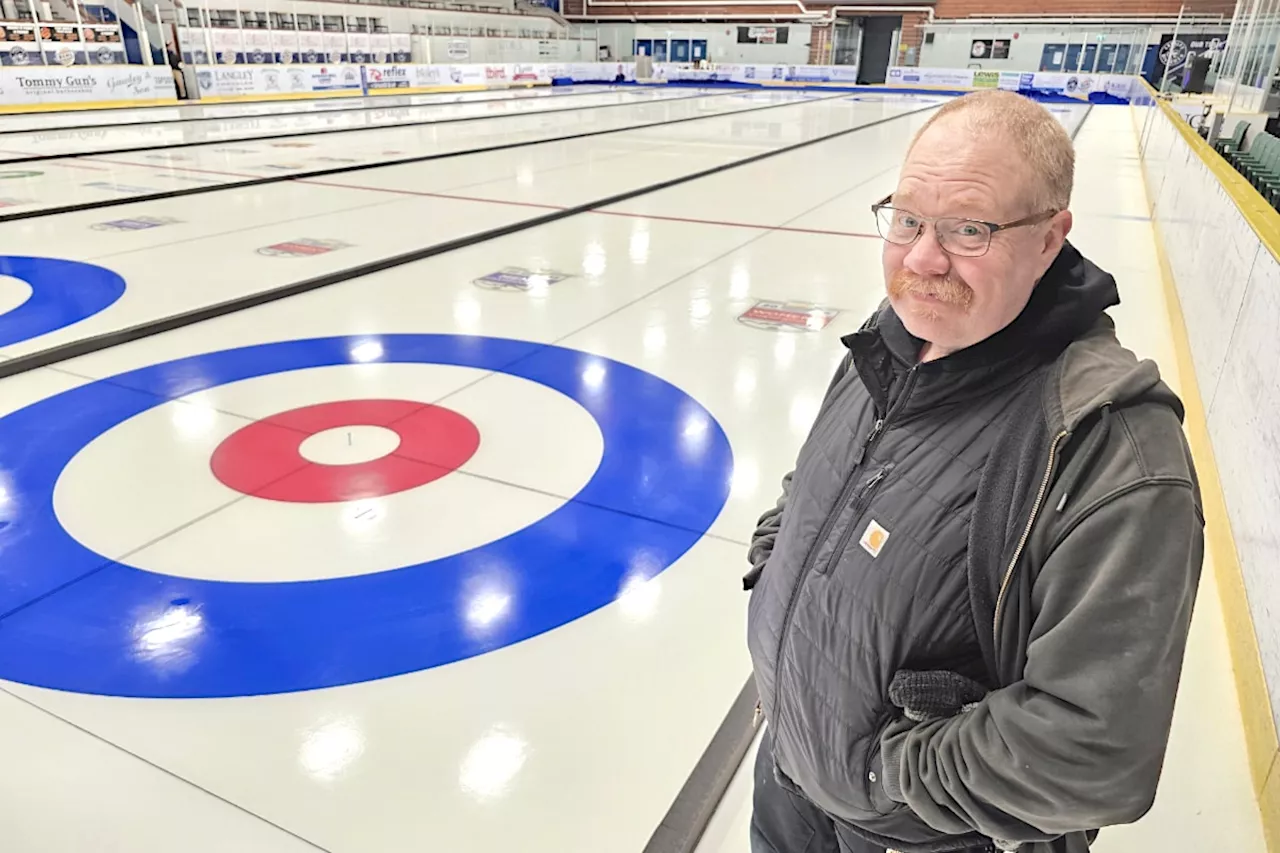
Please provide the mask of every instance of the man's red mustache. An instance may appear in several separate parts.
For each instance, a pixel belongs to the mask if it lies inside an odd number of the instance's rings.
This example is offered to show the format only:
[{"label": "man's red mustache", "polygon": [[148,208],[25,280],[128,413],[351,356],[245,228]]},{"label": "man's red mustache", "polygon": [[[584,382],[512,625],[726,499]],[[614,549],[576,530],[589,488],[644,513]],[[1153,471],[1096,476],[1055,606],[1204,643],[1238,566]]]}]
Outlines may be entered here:
[{"label": "man's red mustache", "polygon": [[889,284],[890,295],[897,298],[910,294],[930,296],[943,303],[966,309],[971,305],[974,295],[973,290],[959,278],[952,274],[942,277],[924,278],[904,269],[900,269],[893,275]]}]

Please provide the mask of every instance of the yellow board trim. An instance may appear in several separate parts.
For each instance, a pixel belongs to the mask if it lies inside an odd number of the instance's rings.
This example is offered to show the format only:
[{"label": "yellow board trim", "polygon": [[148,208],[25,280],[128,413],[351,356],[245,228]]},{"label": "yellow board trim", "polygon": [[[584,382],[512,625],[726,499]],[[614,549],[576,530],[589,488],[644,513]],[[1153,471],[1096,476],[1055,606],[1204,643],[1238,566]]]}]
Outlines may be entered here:
[{"label": "yellow board trim", "polygon": [[[1154,199],[1143,168],[1144,187],[1167,306],[1178,369],[1182,380],[1186,427],[1199,478],[1206,519],[1206,544],[1212,560],[1219,589],[1241,713],[1252,783],[1258,800],[1268,850],[1280,853],[1280,771],[1280,746],[1242,572],[1223,493],[1176,284],[1154,209]],[[1280,238],[1280,218],[1263,198],[1162,100],[1155,102],[1224,186],[1273,255],[1280,243],[1268,240],[1268,233]],[[1137,107],[1130,108],[1136,136],[1142,136],[1137,123]],[[1257,209],[1259,202],[1266,207],[1265,211]],[[1156,92],[1147,85],[1153,99]]]},{"label": "yellow board trim", "polygon": [[1260,807],[1262,812],[1264,833],[1268,849],[1272,851],[1280,850],[1280,755],[1277,755],[1267,781],[1264,785],[1260,799]]},{"label": "yellow board trim", "polygon": [[33,104],[8,104],[0,105],[0,115],[48,112],[72,112],[93,110],[169,106],[179,106],[179,100],[165,98],[163,99],[149,99],[110,101]]},{"label": "yellow board trim", "polygon": [[1157,92],[1145,79],[1139,78],[1161,110],[1231,196],[1250,225],[1263,243],[1276,259],[1280,261],[1280,215],[1254,187],[1246,180],[1201,137],[1188,124],[1167,101],[1157,97]]}]

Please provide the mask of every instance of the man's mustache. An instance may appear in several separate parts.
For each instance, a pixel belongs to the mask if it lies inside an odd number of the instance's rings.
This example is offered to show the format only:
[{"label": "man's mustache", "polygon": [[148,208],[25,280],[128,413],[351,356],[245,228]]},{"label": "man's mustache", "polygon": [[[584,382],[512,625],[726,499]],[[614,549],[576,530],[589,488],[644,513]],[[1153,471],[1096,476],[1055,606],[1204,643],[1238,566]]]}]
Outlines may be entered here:
[{"label": "man's mustache", "polygon": [[940,302],[966,309],[970,306],[974,297],[974,291],[962,280],[953,274],[940,277],[925,277],[919,276],[905,269],[900,269],[893,275],[889,284],[890,296],[900,297],[910,294],[932,297]]}]

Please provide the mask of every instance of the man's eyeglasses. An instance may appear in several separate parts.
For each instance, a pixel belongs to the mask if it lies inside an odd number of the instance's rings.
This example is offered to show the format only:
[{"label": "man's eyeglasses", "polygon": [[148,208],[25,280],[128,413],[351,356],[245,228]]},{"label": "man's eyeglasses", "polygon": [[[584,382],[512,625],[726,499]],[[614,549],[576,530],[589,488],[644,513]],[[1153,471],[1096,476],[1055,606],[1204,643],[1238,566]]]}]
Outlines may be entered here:
[{"label": "man's eyeglasses", "polygon": [[885,240],[896,245],[910,245],[918,239],[927,223],[933,222],[940,246],[949,254],[966,257],[980,257],[988,252],[993,234],[998,231],[1038,224],[1055,216],[1060,211],[1052,210],[1004,224],[956,217],[946,217],[931,219],[891,206],[892,194],[870,208],[876,217],[879,234]]}]

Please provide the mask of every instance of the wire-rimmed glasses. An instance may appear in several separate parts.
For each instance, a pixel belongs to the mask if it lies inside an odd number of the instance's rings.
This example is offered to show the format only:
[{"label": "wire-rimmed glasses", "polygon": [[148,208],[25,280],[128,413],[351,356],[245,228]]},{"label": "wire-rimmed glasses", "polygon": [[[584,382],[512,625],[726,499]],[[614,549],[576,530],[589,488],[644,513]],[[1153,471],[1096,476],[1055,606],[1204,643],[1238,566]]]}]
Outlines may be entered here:
[{"label": "wire-rimmed glasses", "polygon": [[1059,211],[1051,210],[1006,223],[996,223],[959,217],[929,218],[891,206],[892,194],[872,206],[880,236],[888,242],[898,245],[910,245],[918,239],[927,223],[933,222],[939,245],[949,254],[966,257],[978,257],[987,254],[994,232],[1038,224],[1055,216]]}]

